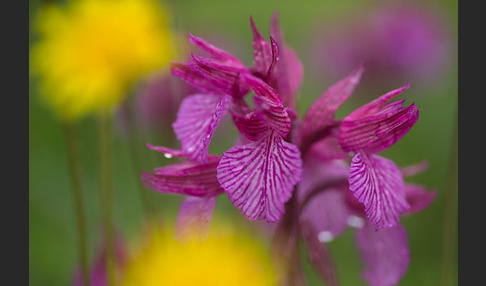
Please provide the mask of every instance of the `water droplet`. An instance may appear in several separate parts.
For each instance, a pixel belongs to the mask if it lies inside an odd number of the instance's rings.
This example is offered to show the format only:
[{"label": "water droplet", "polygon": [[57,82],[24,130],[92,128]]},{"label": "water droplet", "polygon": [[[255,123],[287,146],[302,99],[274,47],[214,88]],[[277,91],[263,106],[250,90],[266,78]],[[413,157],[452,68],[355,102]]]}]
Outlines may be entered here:
[{"label": "water droplet", "polygon": [[365,222],[364,221],[362,218],[354,215],[352,215],[348,217],[347,222],[349,226],[356,228],[361,228],[363,227]]},{"label": "water droplet", "polygon": [[169,158],[169,159],[173,157],[173,155],[168,153],[164,153],[163,155],[165,158]]},{"label": "water droplet", "polygon": [[329,231],[320,231],[318,235],[318,240],[321,242],[329,242],[333,240],[334,238],[333,234]]}]

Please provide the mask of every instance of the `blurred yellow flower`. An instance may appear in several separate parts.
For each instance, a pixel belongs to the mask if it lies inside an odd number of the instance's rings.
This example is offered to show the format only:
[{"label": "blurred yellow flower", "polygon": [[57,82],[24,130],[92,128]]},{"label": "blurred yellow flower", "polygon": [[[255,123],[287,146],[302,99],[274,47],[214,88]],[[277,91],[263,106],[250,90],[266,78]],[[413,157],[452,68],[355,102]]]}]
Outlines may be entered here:
[{"label": "blurred yellow flower", "polygon": [[173,239],[173,233],[160,229],[154,231],[145,242],[142,248],[132,254],[132,258],[127,263],[124,269],[121,282],[122,286],[142,285],[144,286],[159,285],[190,286],[198,285],[203,286],[230,286],[246,285],[257,286],[262,285],[267,286],[276,285],[276,273],[272,264],[269,252],[258,240],[246,233],[232,228],[227,225],[218,224],[214,220],[207,237],[204,241],[197,239],[189,239],[182,242]]},{"label": "blurred yellow flower", "polygon": [[102,107],[110,107],[120,101],[133,83],[143,75],[167,65],[172,53],[171,42],[172,37],[169,28],[168,12],[155,0],[104,0],[85,0],[83,1],[72,1],[67,7],[60,7],[51,4],[42,9],[35,23],[35,28],[39,34],[39,40],[31,50],[30,66],[32,74],[40,76],[42,93],[48,104],[64,119],[75,119]]}]

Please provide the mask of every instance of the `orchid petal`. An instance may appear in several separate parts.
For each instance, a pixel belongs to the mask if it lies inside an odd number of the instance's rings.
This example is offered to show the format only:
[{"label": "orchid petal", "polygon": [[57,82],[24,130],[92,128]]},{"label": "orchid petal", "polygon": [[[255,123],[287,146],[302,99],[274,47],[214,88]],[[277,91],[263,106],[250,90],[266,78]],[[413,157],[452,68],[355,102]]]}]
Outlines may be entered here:
[{"label": "orchid petal", "polygon": [[190,32],[189,34],[189,39],[190,43],[199,47],[206,51],[212,55],[218,60],[219,60],[221,65],[222,64],[227,65],[235,67],[244,68],[244,65],[235,57],[229,53],[212,45],[201,38],[193,36]]},{"label": "orchid petal", "polygon": [[253,35],[254,62],[254,68],[257,75],[261,78],[265,78],[268,71],[274,61],[274,57],[272,51],[272,47],[264,40],[262,36],[257,29],[251,16],[250,19]]},{"label": "orchid petal", "polygon": [[235,125],[241,134],[242,134],[248,139],[252,141],[256,141],[265,134],[269,127],[260,117],[256,112],[251,111],[247,104],[243,99],[233,99],[233,103],[231,107],[231,114]]},{"label": "orchid petal", "polygon": [[405,198],[404,181],[399,169],[392,161],[376,155],[370,155],[363,152],[354,155],[349,171],[349,187],[359,201],[364,204],[367,218],[374,223],[377,229],[384,227],[391,227],[396,225],[399,221],[399,216],[410,207]]},{"label": "orchid petal", "polygon": [[255,93],[257,96],[266,98],[271,101],[276,105],[282,105],[283,107],[283,102],[280,96],[277,91],[261,79],[251,75],[245,74],[242,80],[244,82],[252,89],[253,89]]},{"label": "orchid petal", "polygon": [[[351,214],[345,202],[344,194],[339,184],[333,184],[340,181],[344,182],[347,189],[348,168],[344,161],[338,160],[323,161],[312,153],[308,153],[306,157],[302,173],[302,179],[299,184],[298,194],[298,199],[301,204],[308,199],[308,202],[303,207],[301,217],[301,221],[308,221],[317,232],[327,236],[329,240],[337,236],[346,229],[348,216]],[[315,191],[321,191],[315,195]],[[309,200],[309,195],[313,198]]]},{"label": "orchid petal", "polygon": [[213,61],[201,58],[194,55],[191,55],[189,63],[192,70],[199,74],[221,90],[224,93],[239,98],[243,97],[250,89],[245,83],[240,80],[240,77],[249,74],[249,70],[245,68],[240,68],[219,64]]},{"label": "orchid petal", "polygon": [[353,120],[369,116],[382,110],[384,105],[389,101],[396,96],[400,94],[405,90],[409,88],[410,84],[408,83],[400,88],[393,90],[366,104],[362,106],[355,110],[346,117],[345,120]]},{"label": "orchid petal", "polygon": [[[310,192],[320,186],[327,186],[330,181],[347,180],[349,174],[348,165],[342,160],[323,160],[313,152],[309,152],[304,159],[304,165],[302,173],[302,179],[299,183],[298,199],[300,201]],[[326,177],[322,175],[326,173]]]},{"label": "orchid petal", "polygon": [[290,118],[284,106],[278,93],[271,87],[263,81],[253,76],[245,76],[244,80],[254,91],[256,95],[254,98],[255,110],[261,117],[270,127],[278,132],[284,138],[289,134],[291,123]]},{"label": "orchid petal", "polygon": [[186,153],[182,151],[169,148],[161,146],[156,146],[149,144],[151,143],[146,143],[146,146],[151,149],[159,152],[163,153],[164,157],[169,158],[175,157],[180,158],[188,158],[187,154]]},{"label": "orchid petal", "polygon": [[202,164],[207,162],[208,151],[210,140],[218,124],[222,118],[227,113],[230,102],[230,97],[226,95],[222,96],[215,96],[200,94],[196,94],[185,98],[181,105],[178,113],[176,122],[173,123],[173,127],[178,139],[181,141],[183,151],[187,153],[190,159],[200,161]]},{"label": "orchid petal", "polygon": [[323,243],[324,242],[329,242],[342,233],[347,227],[348,218],[351,214],[345,201],[345,198],[342,190],[334,188],[328,188],[330,189],[324,190],[313,198],[305,207],[302,212],[301,219],[309,221],[320,236]]},{"label": "orchid petal", "polygon": [[371,153],[377,153],[384,150],[394,144],[408,132],[416,122],[419,115],[419,111],[414,104],[410,106],[387,112],[381,112],[378,114],[353,120],[344,119],[342,123],[340,129],[339,141],[342,148],[346,151],[350,151],[365,150]]},{"label": "orchid petal", "polygon": [[172,62],[170,65],[170,70],[172,75],[176,77],[180,77],[190,84],[199,89],[203,92],[207,94],[222,94],[222,91],[218,88],[212,83],[198,73],[192,70],[189,64]]},{"label": "orchid petal", "polygon": [[335,112],[341,105],[352,93],[359,82],[364,69],[362,65],[360,65],[348,76],[330,87],[310,106],[305,115],[300,126],[300,133],[302,145],[307,140],[314,136],[314,133],[322,132],[327,127],[333,124]]},{"label": "orchid petal", "polygon": [[429,163],[427,160],[423,160],[423,161],[416,164],[405,167],[400,168],[401,174],[402,172],[403,177],[410,177],[424,172],[428,169],[429,165]]},{"label": "orchid petal", "polygon": [[357,244],[362,257],[364,266],[363,277],[372,286],[386,286],[397,285],[402,277],[406,273],[410,260],[410,254],[406,229],[400,225],[390,228],[386,228],[376,231],[371,223],[366,223],[363,227],[356,232]]},{"label": "orchid petal", "polygon": [[410,206],[410,208],[404,212],[404,215],[408,215],[416,213],[421,211],[427,208],[435,199],[437,195],[437,191],[428,191],[425,187],[418,185],[407,183],[405,186],[406,199]]},{"label": "orchid petal", "polygon": [[212,155],[208,157],[208,164],[202,164],[191,161],[187,161],[174,164],[155,169],[155,173],[142,171],[141,180],[144,186],[150,189],[163,193],[169,193],[202,197],[208,197],[217,195],[223,192],[223,190],[220,186],[217,177],[216,167],[218,166],[221,157]]},{"label": "orchid petal", "polygon": [[278,26],[278,14],[275,12],[272,18],[271,31],[272,38],[274,38],[277,45],[281,47],[281,51],[273,75],[270,80],[270,84],[277,89],[280,94],[285,105],[293,109],[295,109],[296,92],[302,83],[303,75],[303,66],[296,52],[288,46],[284,44],[283,39]]},{"label": "orchid petal", "polygon": [[303,79],[303,66],[295,51],[288,46],[284,45],[276,63],[274,70],[268,81],[272,87],[274,87],[279,93],[283,101],[285,106],[294,109],[296,108],[296,101],[297,91],[301,84]]},{"label": "orchid petal", "polygon": [[287,136],[290,130],[291,122],[287,112],[285,108],[281,105],[277,105],[266,97],[254,97],[255,112],[266,122],[269,127],[276,131],[284,138]]},{"label": "orchid petal", "polygon": [[246,145],[234,146],[224,153],[217,170],[217,176],[221,186],[228,195],[230,200],[248,219],[253,221],[258,219],[273,222],[277,221],[284,211],[284,204],[291,198],[293,187],[300,179],[302,163],[299,151],[295,145],[285,142],[277,132],[270,131],[258,141]]},{"label": "orchid petal", "polygon": [[196,197],[190,196],[185,199],[181,205],[179,211],[176,223],[176,230],[175,235],[178,239],[182,240],[197,237],[195,238],[203,239],[206,237],[213,215],[217,196],[209,197]]},{"label": "orchid petal", "polygon": [[317,142],[312,145],[311,149],[312,153],[319,157],[321,160],[325,161],[337,159],[346,159],[348,156],[347,152],[344,151],[340,145],[337,137],[330,135]]},{"label": "orchid petal", "polygon": [[269,67],[266,73],[265,80],[267,82],[269,82],[272,77],[274,69],[275,69],[276,65],[279,61],[280,49],[278,44],[276,40],[271,36],[270,35],[270,39],[272,54],[272,59]]}]

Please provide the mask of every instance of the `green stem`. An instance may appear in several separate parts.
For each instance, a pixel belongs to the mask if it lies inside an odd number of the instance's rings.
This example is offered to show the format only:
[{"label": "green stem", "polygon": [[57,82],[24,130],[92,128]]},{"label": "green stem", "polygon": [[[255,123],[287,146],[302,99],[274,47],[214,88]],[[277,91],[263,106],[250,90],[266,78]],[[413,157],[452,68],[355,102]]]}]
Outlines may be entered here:
[{"label": "green stem", "polygon": [[100,158],[101,180],[101,204],[103,224],[106,242],[106,258],[107,280],[107,285],[115,285],[114,266],[115,261],[114,258],[114,246],[113,223],[113,199],[111,157],[111,137],[110,118],[108,110],[102,110],[100,117]]},{"label": "green stem", "polygon": [[75,131],[74,125],[71,121],[64,124],[64,131],[67,147],[68,163],[72,186],[74,208],[78,234],[78,248],[80,259],[82,273],[83,283],[84,286],[89,286],[89,268],[87,256],[87,248],[86,231],[84,207],[80,179],[77,155],[77,149]]},{"label": "green stem", "polygon": [[132,102],[127,98],[123,105],[124,110],[127,117],[128,129],[129,133],[128,138],[128,142],[129,156],[134,170],[140,197],[145,218],[148,218],[150,214],[154,212],[154,207],[152,202],[148,199],[146,191],[143,187],[141,183],[140,176],[141,166],[140,161],[140,157],[136,147],[137,147],[139,142],[138,137],[138,133],[135,129],[135,119],[133,115],[132,108]]},{"label": "green stem", "polygon": [[441,285],[455,285],[454,280],[454,259],[456,224],[455,218],[457,213],[457,183],[458,143],[457,141],[458,135],[457,113],[456,111],[454,133],[452,138],[452,142],[450,158],[447,174],[448,179],[445,191],[444,210],[442,250]]}]

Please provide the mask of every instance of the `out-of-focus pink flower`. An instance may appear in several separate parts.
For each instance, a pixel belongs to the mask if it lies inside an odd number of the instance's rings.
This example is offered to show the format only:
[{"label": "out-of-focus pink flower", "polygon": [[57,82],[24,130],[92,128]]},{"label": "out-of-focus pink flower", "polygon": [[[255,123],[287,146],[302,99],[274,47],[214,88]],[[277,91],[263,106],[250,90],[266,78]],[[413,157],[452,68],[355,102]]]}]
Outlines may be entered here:
[{"label": "out-of-focus pink flower", "polygon": [[[95,260],[93,265],[91,266],[89,276],[89,281],[88,285],[95,286],[103,286],[108,285],[107,280],[106,257],[107,253],[107,247],[105,237],[103,237],[103,241],[101,246],[99,250],[97,251]],[[115,279],[118,280],[120,276],[125,263],[126,263],[126,256],[127,256],[125,244],[120,234],[115,233],[114,246],[114,261]],[[74,277],[73,286],[80,286],[84,285],[83,281],[83,277],[81,273],[81,269],[77,269]]]},{"label": "out-of-focus pink flower", "polygon": [[176,79],[167,73],[160,73],[158,74],[154,74],[140,89],[136,97],[136,116],[140,127],[144,127],[150,129],[156,129],[164,125],[170,126],[171,123],[175,121],[178,108],[184,97],[196,90],[191,86],[182,81]]},{"label": "out-of-focus pink flower", "polygon": [[367,68],[367,81],[378,82],[382,85],[387,80],[392,82],[405,78],[413,83],[422,82],[432,82],[439,79],[450,63],[452,58],[452,44],[448,21],[438,8],[406,2],[408,3],[387,3],[380,6],[374,6],[368,11],[348,19],[344,18],[339,25],[324,25],[324,29],[318,31],[317,39],[313,47],[314,51],[316,68],[329,74],[333,77],[342,74],[356,66],[360,62],[364,61]]}]

